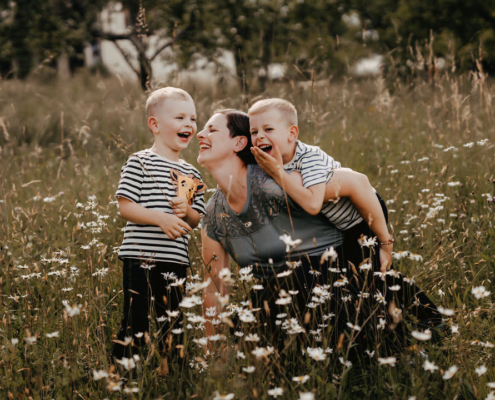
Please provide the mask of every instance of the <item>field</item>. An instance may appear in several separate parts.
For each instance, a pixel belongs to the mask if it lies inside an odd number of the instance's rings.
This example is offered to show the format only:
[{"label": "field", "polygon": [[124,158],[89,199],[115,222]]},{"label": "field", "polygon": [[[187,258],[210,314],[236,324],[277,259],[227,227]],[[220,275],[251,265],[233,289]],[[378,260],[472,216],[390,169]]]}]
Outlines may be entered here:
[{"label": "field", "polygon": [[[257,359],[251,350],[270,343],[250,343],[231,334],[226,323],[220,325],[227,340],[210,341],[211,352],[197,340],[205,336],[200,323],[184,322],[184,347],[171,363],[160,362],[154,321],[140,368],[111,368],[109,356],[122,314],[122,268],[116,253],[125,227],[114,198],[121,167],[130,153],[150,146],[153,140],[144,123],[144,95],[135,84],[83,75],[66,82],[0,81],[0,317],[0,397],[11,399],[84,399],[271,398],[283,391],[282,399],[313,398],[475,399],[495,398],[495,345],[493,286],[495,260],[494,193],[495,175],[495,84],[484,77],[441,73],[433,86],[419,79],[409,84],[374,79],[313,82],[303,87],[293,82],[271,84],[263,97],[282,97],[294,102],[299,112],[301,139],[320,146],[343,165],[364,173],[388,204],[395,236],[396,268],[413,278],[444,311],[444,324],[436,340],[416,341],[393,363],[378,362],[379,347],[372,360],[343,365],[347,348],[334,348],[318,361],[292,345],[281,356],[275,353]],[[200,128],[216,108],[246,108],[247,103],[261,97],[254,93],[248,99],[234,87],[182,84],[195,98]],[[198,228],[189,243],[195,274],[205,278],[199,252],[200,244]],[[234,264],[232,302],[238,305],[247,291]],[[197,146],[196,138],[182,156],[196,166]],[[326,343],[308,334],[306,347],[326,349]],[[207,171],[200,170],[209,188],[216,188]],[[184,311],[202,315],[201,305]],[[419,255],[402,257],[399,250]],[[244,332],[258,333],[247,325]],[[309,376],[297,382],[291,378]]]}]

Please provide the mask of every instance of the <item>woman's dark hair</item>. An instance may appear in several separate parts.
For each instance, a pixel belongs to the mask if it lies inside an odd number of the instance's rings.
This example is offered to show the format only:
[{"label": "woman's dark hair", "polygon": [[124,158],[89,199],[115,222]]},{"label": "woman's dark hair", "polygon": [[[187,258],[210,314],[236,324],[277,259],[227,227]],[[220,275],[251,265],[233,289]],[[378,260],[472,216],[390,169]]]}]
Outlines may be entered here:
[{"label": "woman's dark hair", "polygon": [[242,160],[245,165],[252,164],[256,164],[256,161],[251,151],[252,144],[250,131],[249,118],[247,114],[241,111],[234,109],[225,109],[221,110],[215,110],[213,114],[222,114],[226,116],[227,120],[227,126],[230,132],[230,137],[235,138],[233,137],[244,136],[247,138],[247,144],[245,148],[239,152],[236,153],[238,157]]}]

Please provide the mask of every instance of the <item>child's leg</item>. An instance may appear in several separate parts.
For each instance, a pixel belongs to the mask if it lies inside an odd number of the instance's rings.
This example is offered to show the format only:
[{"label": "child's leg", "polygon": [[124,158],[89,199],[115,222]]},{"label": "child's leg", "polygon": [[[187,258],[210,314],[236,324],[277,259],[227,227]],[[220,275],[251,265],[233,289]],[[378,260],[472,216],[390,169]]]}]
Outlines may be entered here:
[{"label": "child's leg", "polygon": [[[142,261],[138,259],[131,259],[125,258],[123,268],[123,285],[124,299],[123,316],[120,329],[117,336],[117,340],[124,342],[126,337],[130,337],[135,341],[131,351],[130,345],[124,345],[121,343],[115,343],[112,354],[113,357],[117,359],[128,358],[138,352],[138,348],[144,340],[144,331],[149,332],[149,321],[148,317],[149,311],[149,289],[146,274],[147,270],[141,267]],[[140,338],[135,336],[138,332],[143,334]]]},{"label": "child's leg", "polygon": [[182,301],[185,282],[177,286],[170,286],[177,280],[186,278],[187,274],[187,267],[176,263],[161,262],[157,262],[156,267],[152,269],[150,276],[150,283],[154,299],[154,307],[155,315],[159,327],[160,347],[162,353],[169,353],[177,344],[182,343],[182,333],[174,334],[172,330],[183,328],[182,317],[182,313],[178,316],[170,316],[168,312],[179,311],[179,303]]}]

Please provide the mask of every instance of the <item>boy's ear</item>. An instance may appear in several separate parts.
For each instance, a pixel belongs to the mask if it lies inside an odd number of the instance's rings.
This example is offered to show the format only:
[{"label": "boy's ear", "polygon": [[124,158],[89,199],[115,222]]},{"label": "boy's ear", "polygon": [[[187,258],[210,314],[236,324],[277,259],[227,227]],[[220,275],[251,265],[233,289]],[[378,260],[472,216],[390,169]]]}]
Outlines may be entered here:
[{"label": "boy's ear", "polygon": [[289,138],[289,142],[293,142],[297,140],[299,131],[297,126],[296,125],[292,125],[289,129],[290,131]]},{"label": "boy's ear", "polygon": [[157,121],[155,117],[152,116],[148,118],[148,126],[151,131],[155,134],[158,133],[158,125]]},{"label": "boy's ear", "polygon": [[234,147],[234,151],[236,152],[240,152],[241,151],[247,146],[248,142],[248,140],[246,136],[240,136],[236,137],[237,141]]}]

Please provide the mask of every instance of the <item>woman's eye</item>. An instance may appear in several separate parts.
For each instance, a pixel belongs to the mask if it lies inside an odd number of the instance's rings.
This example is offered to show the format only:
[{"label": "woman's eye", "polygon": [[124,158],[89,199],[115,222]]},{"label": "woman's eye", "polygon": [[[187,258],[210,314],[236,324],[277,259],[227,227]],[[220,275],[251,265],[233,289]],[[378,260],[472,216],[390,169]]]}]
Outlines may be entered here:
[{"label": "woman's eye", "polygon": [[273,128],[266,128],[266,130],[267,132],[273,130]]},{"label": "woman's eye", "polygon": [[176,119],[183,119],[183,117],[176,117]]}]

